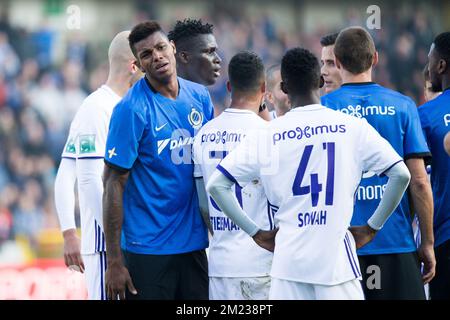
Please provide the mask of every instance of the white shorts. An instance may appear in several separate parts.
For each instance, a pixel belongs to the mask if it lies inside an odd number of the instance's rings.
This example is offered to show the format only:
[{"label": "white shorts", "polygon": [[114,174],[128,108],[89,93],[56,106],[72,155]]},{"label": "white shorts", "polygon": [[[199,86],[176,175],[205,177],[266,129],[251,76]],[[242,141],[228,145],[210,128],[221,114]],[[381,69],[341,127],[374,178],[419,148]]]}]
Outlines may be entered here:
[{"label": "white shorts", "polygon": [[106,300],[105,282],[106,260],[106,252],[99,252],[92,254],[83,254],[82,256],[85,267],[85,280],[88,293],[88,300]]},{"label": "white shorts", "polygon": [[336,285],[330,286],[305,283],[273,278],[272,277],[269,298],[271,300],[364,300],[364,294],[359,280],[356,279]]},{"label": "white shorts", "polygon": [[209,300],[267,300],[269,296],[270,284],[270,276],[263,276],[261,277],[257,277],[245,278],[241,277],[237,278],[215,277],[209,277]]}]

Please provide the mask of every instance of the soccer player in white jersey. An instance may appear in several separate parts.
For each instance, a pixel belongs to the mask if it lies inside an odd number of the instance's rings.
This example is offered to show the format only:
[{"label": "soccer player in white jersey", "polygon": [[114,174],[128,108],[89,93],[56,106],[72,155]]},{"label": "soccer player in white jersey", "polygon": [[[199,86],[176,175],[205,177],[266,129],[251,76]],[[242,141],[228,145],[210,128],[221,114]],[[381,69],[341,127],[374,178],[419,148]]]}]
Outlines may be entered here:
[{"label": "soccer player in white jersey", "polygon": [[280,64],[276,64],[269,67],[266,72],[266,89],[265,100],[270,110],[271,120],[279,117],[283,115],[290,110],[291,106],[287,95],[282,91],[280,86],[281,80],[281,68]]},{"label": "soccer player in white jersey", "polygon": [[[264,97],[265,90],[264,67],[262,60],[254,53],[245,51],[237,54],[231,59],[228,68],[229,80],[226,87],[231,94],[231,105],[225,111],[202,127],[195,139],[194,146],[194,160],[196,164],[195,177],[199,180],[202,176],[205,184],[208,180],[222,159],[239,144],[250,131],[258,131],[267,126],[267,122],[258,116],[259,109]],[[211,300],[261,300],[268,299],[270,284],[270,278],[269,274],[272,260],[272,253],[258,246],[253,240],[222,212],[208,195],[208,204],[211,224],[213,229],[213,236],[209,248],[208,270],[209,274],[209,296]],[[257,179],[242,189],[236,184],[233,191],[241,207],[260,225],[265,229],[273,229],[273,213],[265,195],[261,182]]]},{"label": "soccer player in white jersey", "polygon": [[[288,51],[283,58],[281,68],[283,92],[287,93],[294,108],[282,117],[271,121],[265,134],[250,135],[220,163],[207,185],[207,189],[221,209],[230,217],[261,246],[274,251],[269,299],[364,299],[363,292],[358,279],[362,279],[355,250],[371,240],[382,226],[399,202],[409,182],[409,173],[401,158],[386,141],[363,119],[358,119],[326,108],[319,104],[320,69],[318,59],[306,49],[296,48]],[[260,178],[270,203],[278,208],[274,216],[275,224],[279,229],[275,240],[274,231],[263,231],[238,205],[230,188],[234,182],[243,187],[255,180]],[[380,205],[364,226],[349,227],[353,211],[354,195],[363,173],[368,170],[389,176],[389,181]]]},{"label": "soccer player in white jersey", "polygon": [[[143,76],[135,63],[135,59],[129,47],[128,40],[129,31],[123,31],[116,35],[110,45],[108,53],[110,71],[107,82],[86,98],[72,121],[68,138],[62,154],[62,158],[55,181],[55,203],[64,240],[64,254],[65,264],[71,268],[85,273],[86,282],[89,299],[93,300],[106,299],[104,288],[104,276],[106,268],[105,243],[103,231],[102,204],[103,185],[102,180],[103,166],[103,159],[110,118],[114,107],[133,84]],[[76,232],[74,212],[75,202],[75,192],[74,187],[77,180],[81,222],[81,244]]]}]

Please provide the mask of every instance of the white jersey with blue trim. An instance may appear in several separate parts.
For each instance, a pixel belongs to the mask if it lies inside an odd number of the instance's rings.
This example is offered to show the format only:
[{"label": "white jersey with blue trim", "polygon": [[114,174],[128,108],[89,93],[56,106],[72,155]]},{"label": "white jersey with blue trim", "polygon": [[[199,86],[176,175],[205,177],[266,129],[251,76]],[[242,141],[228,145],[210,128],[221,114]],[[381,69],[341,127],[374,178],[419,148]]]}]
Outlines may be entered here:
[{"label": "white jersey with blue trim", "polygon": [[[209,249],[209,277],[260,277],[269,275],[273,253],[259,247],[248,234],[242,230],[222,212],[208,193],[208,199],[210,219],[214,232]],[[265,130],[267,123],[251,111],[232,108],[228,108],[221,115],[207,123],[199,132],[195,138],[193,151],[195,164],[194,177],[203,177],[206,185],[217,166],[225,156],[240,144],[248,133],[255,131]],[[243,210],[265,229],[273,229],[273,212],[269,205],[260,179],[255,179],[244,188],[234,185],[236,197]]]},{"label": "white jersey with blue trim", "polygon": [[[61,157],[73,159],[78,161],[83,159],[92,160],[99,159],[102,165],[104,156],[109,124],[112,112],[114,108],[121,98],[112,89],[105,85],[103,85],[87,97],[76,114],[71,124],[68,138]],[[78,180],[78,196],[80,209],[81,231],[82,235],[81,240],[81,254],[90,254],[105,251],[105,242],[104,238],[102,212],[98,210],[94,210],[91,208],[101,208],[102,193],[93,195],[82,187]],[[103,173],[103,165],[91,166],[90,171],[95,170],[95,174],[101,177]],[[94,206],[90,201],[96,201],[100,203]],[[80,172],[76,172],[79,178]]]},{"label": "white jersey with blue trim", "polygon": [[293,109],[283,116],[270,122],[266,133],[248,137],[220,163],[218,169],[233,179],[243,187],[255,179],[260,179],[269,201],[276,210],[274,221],[279,228],[275,241],[275,248],[271,273],[272,277],[286,280],[323,285],[335,285],[355,279],[362,279],[357,257],[354,239],[348,229],[353,214],[354,196],[360,182],[363,172],[370,170],[380,175],[402,159],[384,138],[383,139],[365,119],[358,119],[326,108],[320,105],[310,105]]}]

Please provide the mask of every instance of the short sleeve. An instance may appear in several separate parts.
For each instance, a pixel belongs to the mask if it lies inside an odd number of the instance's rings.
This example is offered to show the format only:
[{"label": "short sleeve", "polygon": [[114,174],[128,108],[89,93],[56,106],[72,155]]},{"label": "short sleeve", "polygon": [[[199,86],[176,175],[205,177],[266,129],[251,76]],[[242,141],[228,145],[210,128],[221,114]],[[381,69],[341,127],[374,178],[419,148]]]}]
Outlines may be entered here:
[{"label": "short sleeve", "polygon": [[430,152],[423,133],[421,124],[418,112],[415,104],[411,101],[408,106],[406,115],[404,149],[404,157],[405,159],[418,157],[423,158],[430,156]]},{"label": "short sleeve", "polygon": [[203,177],[203,174],[201,168],[202,159],[201,158],[201,151],[202,153],[200,139],[202,130],[201,132],[200,130],[199,132],[194,139],[194,141],[192,151],[192,157],[194,164],[194,170],[193,174],[194,178],[199,178]]},{"label": "short sleeve", "polygon": [[205,86],[205,94],[203,100],[204,100],[203,105],[204,112],[206,121],[210,121],[214,116],[214,106],[209,92]]},{"label": "short sleeve", "polygon": [[231,152],[225,157],[217,167],[218,170],[222,172],[226,177],[242,187],[244,187],[253,180],[259,177],[260,173],[260,149],[258,145],[263,143],[264,137],[258,135],[258,130],[247,134],[244,140]]},{"label": "short sleeve", "polygon": [[89,114],[85,114],[78,127],[78,137],[77,141],[78,159],[89,158],[103,158],[105,153],[105,147],[108,129],[108,117],[107,112],[98,108],[89,111]]},{"label": "short sleeve", "polygon": [[76,159],[77,157],[77,134],[74,128],[74,124],[73,121],[70,127],[69,134],[69,135],[64,146],[64,148],[61,157],[64,158]]},{"label": "short sleeve", "polygon": [[362,161],[362,170],[366,172],[367,171],[375,172],[379,176],[389,169],[397,163],[403,161],[402,157],[397,153],[387,140],[382,137],[364,118],[358,121],[361,121],[361,127],[359,147],[359,154]]},{"label": "short sleeve", "polygon": [[141,139],[146,126],[146,122],[144,114],[135,109],[127,102],[123,100],[114,108],[109,127],[109,131],[106,144],[105,159],[105,163],[121,169],[130,170],[138,156],[138,152]]}]

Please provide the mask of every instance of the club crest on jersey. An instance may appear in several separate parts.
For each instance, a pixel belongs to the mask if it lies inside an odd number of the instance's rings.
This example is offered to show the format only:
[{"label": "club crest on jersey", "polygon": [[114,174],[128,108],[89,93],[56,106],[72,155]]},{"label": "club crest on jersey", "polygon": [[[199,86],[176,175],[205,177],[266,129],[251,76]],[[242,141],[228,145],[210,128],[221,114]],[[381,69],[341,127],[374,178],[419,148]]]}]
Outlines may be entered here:
[{"label": "club crest on jersey", "polygon": [[190,124],[194,129],[198,129],[202,126],[203,120],[203,113],[202,113],[198,111],[193,107],[192,107],[191,111],[188,117],[188,120]]}]

